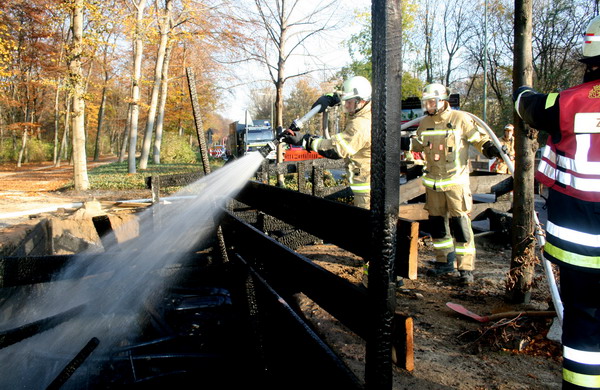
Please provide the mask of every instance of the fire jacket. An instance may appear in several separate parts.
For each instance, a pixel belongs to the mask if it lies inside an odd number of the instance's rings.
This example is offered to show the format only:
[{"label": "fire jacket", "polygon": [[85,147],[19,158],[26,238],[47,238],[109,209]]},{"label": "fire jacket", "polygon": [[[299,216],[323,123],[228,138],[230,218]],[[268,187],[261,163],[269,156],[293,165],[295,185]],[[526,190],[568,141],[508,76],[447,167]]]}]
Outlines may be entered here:
[{"label": "fire jacket", "polygon": [[417,152],[423,152],[426,162],[423,177],[423,186],[438,191],[446,191],[455,186],[469,186],[469,178],[470,168],[468,160],[469,156],[469,143],[482,153],[482,146],[491,139],[466,112],[453,110],[448,106],[445,110],[433,116],[427,116],[421,120],[415,137],[411,139],[411,150]]},{"label": "fire jacket", "polygon": [[364,107],[354,114],[349,115],[349,119],[343,131],[333,136],[329,139],[320,138],[316,138],[312,140],[309,146],[310,150],[318,152],[321,155],[328,158],[337,159],[342,158],[346,159],[349,176],[350,186],[354,193],[370,193],[371,152],[371,105],[369,101]]},{"label": "fire jacket", "polygon": [[551,215],[546,226],[547,239],[544,249],[544,254],[550,261],[585,271],[600,272],[600,226],[598,214],[600,210],[600,121],[600,82],[596,80],[563,91],[559,94],[540,94],[530,89],[520,92],[514,107],[525,122],[538,129],[548,129],[550,136],[544,149],[536,175],[536,179],[553,191],[566,195],[562,197],[560,208],[565,211]]},{"label": "fire jacket", "polygon": [[[498,140],[502,145],[506,147],[506,153],[510,158],[510,159],[514,161],[515,154],[514,145],[514,137],[508,139],[504,136]],[[498,158],[496,162],[496,172],[501,173],[509,173],[508,165],[504,161],[502,158]]]}]

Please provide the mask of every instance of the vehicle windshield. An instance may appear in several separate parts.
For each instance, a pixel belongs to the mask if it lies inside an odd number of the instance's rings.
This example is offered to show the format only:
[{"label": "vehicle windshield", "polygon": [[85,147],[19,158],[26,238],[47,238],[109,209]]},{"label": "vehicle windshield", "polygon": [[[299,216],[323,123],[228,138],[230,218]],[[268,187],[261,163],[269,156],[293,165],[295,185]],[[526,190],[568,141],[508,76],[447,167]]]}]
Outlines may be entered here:
[{"label": "vehicle windshield", "polygon": [[265,141],[270,141],[274,139],[273,133],[271,129],[264,129],[258,130],[248,129],[247,136],[247,141],[250,142]]}]

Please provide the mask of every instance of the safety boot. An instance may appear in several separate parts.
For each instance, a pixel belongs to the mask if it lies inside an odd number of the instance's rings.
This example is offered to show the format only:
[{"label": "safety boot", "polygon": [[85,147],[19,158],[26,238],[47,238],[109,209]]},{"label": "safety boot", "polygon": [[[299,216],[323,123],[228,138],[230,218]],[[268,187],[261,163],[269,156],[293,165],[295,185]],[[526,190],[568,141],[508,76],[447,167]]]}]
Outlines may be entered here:
[{"label": "safety boot", "polygon": [[461,284],[466,285],[470,285],[474,283],[474,277],[472,271],[465,270],[461,270],[459,271],[460,275],[460,280]]},{"label": "safety boot", "polygon": [[428,269],[426,273],[428,277],[429,276],[438,276],[447,274],[455,272],[454,262],[455,264],[455,252],[452,252],[447,255],[447,262],[445,263],[439,262],[435,262],[433,268]]}]

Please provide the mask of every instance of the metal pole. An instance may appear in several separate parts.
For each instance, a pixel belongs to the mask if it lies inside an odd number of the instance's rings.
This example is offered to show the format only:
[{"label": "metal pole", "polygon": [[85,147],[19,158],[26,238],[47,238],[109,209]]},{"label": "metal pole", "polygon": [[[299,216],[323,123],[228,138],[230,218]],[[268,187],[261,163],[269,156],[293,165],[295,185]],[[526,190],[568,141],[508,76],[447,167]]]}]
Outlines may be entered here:
[{"label": "metal pole", "polygon": [[487,48],[488,44],[487,31],[487,24],[488,20],[487,15],[488,4],[487,0],[485,0],[484,5],[484,57],[483,88],[483,113],[482,117],[484,122],[487,122],[487,71],[488,55]]}]

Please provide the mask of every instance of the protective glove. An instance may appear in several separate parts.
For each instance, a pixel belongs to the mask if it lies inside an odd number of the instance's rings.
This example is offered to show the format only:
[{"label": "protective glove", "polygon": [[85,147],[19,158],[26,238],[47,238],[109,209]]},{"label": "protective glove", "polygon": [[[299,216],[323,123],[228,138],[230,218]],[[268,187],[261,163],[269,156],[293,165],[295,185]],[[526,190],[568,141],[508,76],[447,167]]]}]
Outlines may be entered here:
[{"label": "protective glove", "polygon": [[299,132],[295,132],[289,129],[288,129],[278,134],[277,139],[290,145],[299,146],[305,146],[307,142],[311,135],[305,133]]},{"label": "protective glove", "polygon": [[[482,152],[485,157],[489,159],[493,158],[497,158],[502,159],[502,156],[499,150],[494,144],[492,141],[488,141],[483,145],[482,150]],[[506,150],[507,150],[505,145],[503,145],[503,150],[506,154]]]},{"label": "protective glove", "polygon": [[520,95],[524,92],[535,94],[538,93],[532,87],[524,85],[516,89],[514,93],[513,94],[513,102],[516,102]]},{"label": "protective glove", "polygon": [[319,113],[323,113],[328,107],[332,107],[340,103],[341,101],[339,95],[335,93],[331,93],[322,96],[312,105],[311,110],[317,105],[321,105],[321,107],[319,111]]}]

